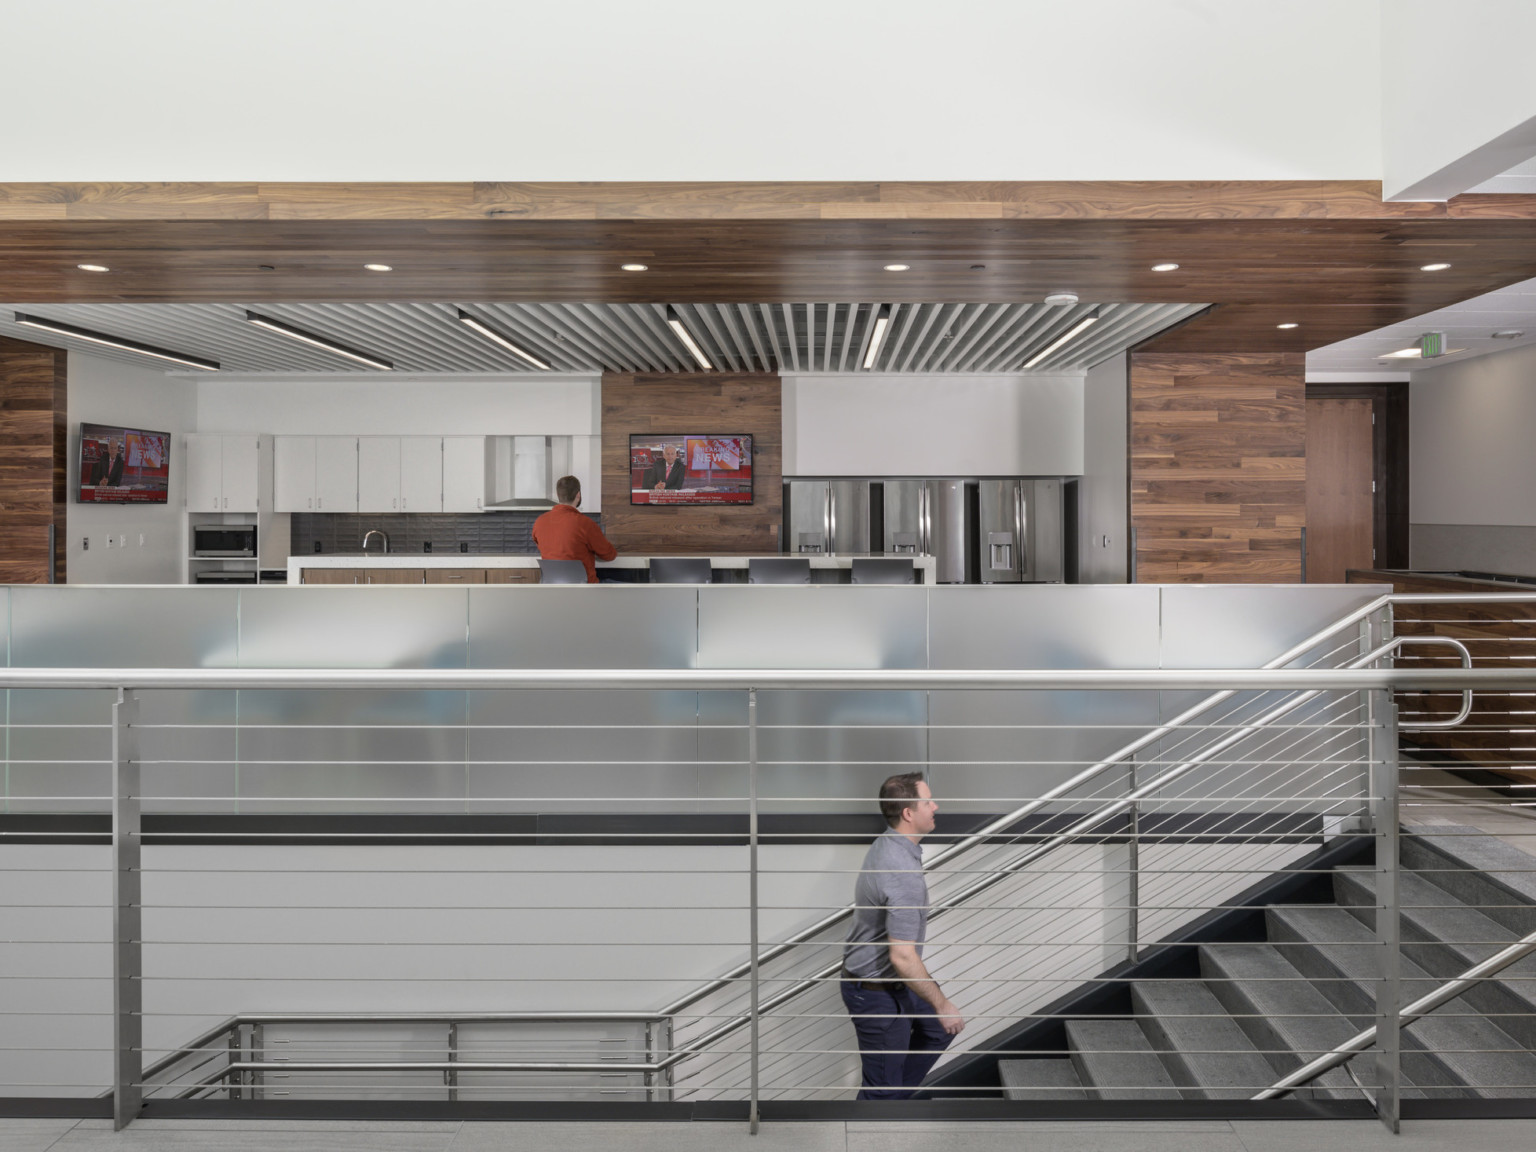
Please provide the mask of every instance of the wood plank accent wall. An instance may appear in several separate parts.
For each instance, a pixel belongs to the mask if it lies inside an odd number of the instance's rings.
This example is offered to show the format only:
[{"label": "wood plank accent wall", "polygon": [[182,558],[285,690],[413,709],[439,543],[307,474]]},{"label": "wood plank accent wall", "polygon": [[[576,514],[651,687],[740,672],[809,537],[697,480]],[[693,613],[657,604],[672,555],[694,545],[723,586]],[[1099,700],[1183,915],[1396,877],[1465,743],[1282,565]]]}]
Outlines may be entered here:
[{"label": "wood plank accent wall", "polygon": [[[622,554],[758,554],[778,552],[782,516],[782,440],[781,383],[778,374],[605,374],[602,378],[602,519],[604,530]],[[631,434],[691,432],[753,435],[754,503],[748,506],[698,507],[631,507],[628,441]]]},{"label": "wood plank accent wall", "polygon": [[52,522],[58,531],[54,557],[55,579],[63,583],[67,508],[67,355],[63,350],[0,338],[0,583],[46,583],[49,575],[48,528]]},{"label": "wood plank accent wall", "polygon": [[1295,582],[1301,579],[1301,530],[1305,524],[1306,434],[1304,355],[1276,353],[1167,354],[1139,353],[1131,355],[1129,461],[1131,522],[1136,531],[1136,573],[1139,582]]}]

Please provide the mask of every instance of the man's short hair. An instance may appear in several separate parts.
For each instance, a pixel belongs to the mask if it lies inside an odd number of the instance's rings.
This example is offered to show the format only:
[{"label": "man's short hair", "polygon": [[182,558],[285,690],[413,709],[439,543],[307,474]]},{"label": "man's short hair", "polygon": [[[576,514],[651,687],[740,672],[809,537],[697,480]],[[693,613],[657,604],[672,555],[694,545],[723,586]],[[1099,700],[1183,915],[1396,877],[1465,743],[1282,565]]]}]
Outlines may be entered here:
[{"label": "man's short hair", "polygon": [[900,821],[904,810],[913,806],[911,802],[921,798],[917,786],[924,778],[924,774],[920,772],[912,772],[892,776],[885,780],[880,787],[878,795],[881,812],[890,827],[895,827]]},{"label": "man's short hair", "polygon": [[556,483],[556,493],[559,503],[572,504],[581,493],[581,484],[576,476],[568,475],[558,479]]}]

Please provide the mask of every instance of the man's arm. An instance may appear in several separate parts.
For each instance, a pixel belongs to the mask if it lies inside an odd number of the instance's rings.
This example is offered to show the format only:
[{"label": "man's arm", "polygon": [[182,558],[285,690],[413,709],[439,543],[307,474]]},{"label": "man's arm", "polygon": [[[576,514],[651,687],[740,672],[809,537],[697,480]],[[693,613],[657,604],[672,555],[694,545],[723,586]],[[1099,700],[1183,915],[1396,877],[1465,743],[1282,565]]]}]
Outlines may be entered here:
[{"label": "man's arm", "polygon": [[617,550],[606,537],[594,522],[587,518],[588,536],[588,544],[597,559],[605,561],[613,561],[617,556]]},{"label": "man's arm", "polygon": [[912,991],[932,1006],[945,1033],[957,1036],[963,1029],[965,1023],[956,1006],[944,996],[937,983],[929,974],[913,942],[890,940],[889,955],[896,972]]}]

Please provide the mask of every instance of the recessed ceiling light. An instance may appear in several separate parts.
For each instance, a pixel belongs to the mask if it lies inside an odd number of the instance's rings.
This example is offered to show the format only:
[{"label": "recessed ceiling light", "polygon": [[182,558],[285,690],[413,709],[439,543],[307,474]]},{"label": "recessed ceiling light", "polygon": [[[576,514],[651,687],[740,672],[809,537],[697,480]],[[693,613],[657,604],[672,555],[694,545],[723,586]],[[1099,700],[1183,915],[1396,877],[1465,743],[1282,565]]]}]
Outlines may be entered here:
[{"label": "recessed ceiling light", "polygon": [[1524,331],[1518,330],[1503,330],[1492,332],[1491,337],[1495,339],[1514,339],[1522,337],[1525,335]]},{"label": "recessed ceiling light", "polygon": [[1452,265],[1450,263],[1433,263],[1421,266],[1420,271],[1433,272],[1449,269]]},{"label": "recessed ceiling light", "polygon": [[1151,270],[1155,272],[1169,272],[1177,270],[1180,266],[1176,263],[1168,262],[1152,265]]},{"label": "recessed ceiling light", "polygon": [[1420,348],[1416,347],[1409,347],[1385,354],[1387,357],[1397,359],[1421,358],[1422,352]]},{"label": "recessed ceiling light", "polygon": [[1050,293],[1044,297],[1044,303],[1053,306],[1068,306],[1077,304],[1079,300],[1078,294],[1068,291]]},{"label": "recessed ceiling light", "polygon": [[104,265],[88,263],[82,263],[75,266],[80,270],[96,273],[105,273],[110,271],[109,267]]},{"label": "recessed ceiling light", "polygon": [[389,272],[393,270],[391,265],[379,263],[368,263],[363,266],[366,270],[374,272]]},{"label": "recessed ceiling light", "polygon": [[648,270],[648,265],[640,263],[626,263],[621,265],[621,270],[632,272],[642,272]]},{"label": "recessed ceiling light", "polygon": [[890,272],[903,272],[910,269],[910,265],[906,264],[897,263],[895,264],[889,264],[884,266],[884,270]]},{"label": "recessed ceiling light", "polygon": [[1279,329],[1287,330],[1296,328],[1300,325],[1296,322],[1284,322],[1286,323],[1281,323],[1276,326]]}]

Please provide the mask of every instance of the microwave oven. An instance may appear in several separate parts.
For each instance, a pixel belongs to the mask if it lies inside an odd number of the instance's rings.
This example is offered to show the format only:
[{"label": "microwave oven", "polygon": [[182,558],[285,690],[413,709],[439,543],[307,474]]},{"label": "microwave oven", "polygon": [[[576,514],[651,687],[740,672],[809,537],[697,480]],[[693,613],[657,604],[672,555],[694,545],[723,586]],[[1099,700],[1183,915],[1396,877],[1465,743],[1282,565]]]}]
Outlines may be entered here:
[{"label": "microwave oven", "polygon": [[199,557],[255,557],[257,553],[256,529],[255,525],[193,525],[192,555]]}]

